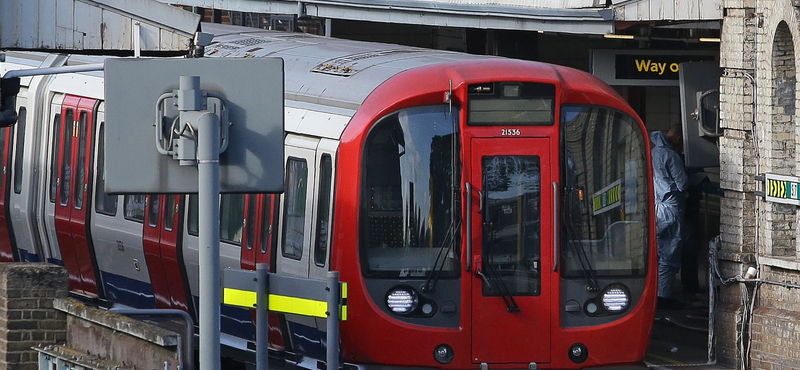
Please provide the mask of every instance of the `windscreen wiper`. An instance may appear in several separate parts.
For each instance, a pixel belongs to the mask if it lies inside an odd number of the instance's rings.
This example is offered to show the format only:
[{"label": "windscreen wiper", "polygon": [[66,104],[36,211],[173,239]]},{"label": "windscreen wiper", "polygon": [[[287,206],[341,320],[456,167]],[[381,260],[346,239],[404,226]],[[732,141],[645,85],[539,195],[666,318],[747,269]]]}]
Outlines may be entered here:
[{"label": "windscreen wiper", "polygon": [[[513,296],[508,289],[503,279],[500,277],[498,272],[493,268],[491,263],[489,262],[485,264],[488,277],[479,269],[476,272],[492,290],[498,290],[507,307],[507,312],[514,313],[520,312],[520,308],[515,301]],[[490,283],[490,279],[496,282],[499,289],[494,288],[494,284]]]},{"label": "windscreen wiper", "polygon": [[438,281],[447,259],[447,255],[454,249],[456,230],[458,230],[460,223],[456,226],[452,221],[448,229],[444,243],[447,247],[441,246],[434,264],[434,269],[426,280],[421,289],[424,292],[428,293],[433,292]]},{"label": "windscreen wiper", "polygon": [[[578,234],[573,223],[569,220],[567,220],[567,212],[562,212],[562,221],[567,237],[567,244],[571,246],[577,257],[582,271],[587,283],[586,289],[590,292],[594,292],[599,291],[600,287],[597,281],[596,271],[592,267],[583,244],[579,238],[575,238]],[[564,201],[565,205],[565,210],[572,210],[571,205],[568,199],[570,199],[565,191]]]}]

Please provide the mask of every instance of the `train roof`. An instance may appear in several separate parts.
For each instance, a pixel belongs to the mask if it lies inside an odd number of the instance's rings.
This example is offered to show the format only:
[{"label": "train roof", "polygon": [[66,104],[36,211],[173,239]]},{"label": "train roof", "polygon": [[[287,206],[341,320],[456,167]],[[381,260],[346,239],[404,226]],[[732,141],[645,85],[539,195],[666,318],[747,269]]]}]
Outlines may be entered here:
[{"label": "train roof", "polygon": [[488,57],[390,44],[345,40],[312,35],[255,29],[243,27],[203,23],[203,31],[215,35],[213,42],[205,48],[205,56],[210,57],[280,57],[284,59],[285,77],[285,92],[287,100],[303,101],[356,110],[375,88],[393,76],[405,70],[417,67],[442,63],[489,58]]}]

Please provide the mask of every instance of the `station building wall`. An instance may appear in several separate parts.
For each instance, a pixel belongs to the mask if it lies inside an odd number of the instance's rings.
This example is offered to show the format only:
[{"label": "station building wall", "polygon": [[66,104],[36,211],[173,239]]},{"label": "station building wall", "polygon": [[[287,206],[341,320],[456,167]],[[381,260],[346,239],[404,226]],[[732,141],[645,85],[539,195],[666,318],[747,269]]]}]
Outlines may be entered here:
[{"label": "station building wall", "polygon": [[[764,189],[755,179],[758,174],[768,173],[800,177],[796,162],[800,151],[800,126],[798,122],[797,69],[800,64],[800,8],[793,6],[791,0],[724,0],[725,7],[720,50],[720,64],[724,71],[720,83],[721,126],[726,130],[720,141],[721,185],[726,194],[721,201],[721,243],[719,259],[720,282],[717,312],[717,355],[720,362],[753,369],[800,369],[800,249],[798,245],[800,207],[764,201],[756,192]],[[759,269],[758,278],[750,280],[725,280],[737,276],[743,277],[750,266]]]}]

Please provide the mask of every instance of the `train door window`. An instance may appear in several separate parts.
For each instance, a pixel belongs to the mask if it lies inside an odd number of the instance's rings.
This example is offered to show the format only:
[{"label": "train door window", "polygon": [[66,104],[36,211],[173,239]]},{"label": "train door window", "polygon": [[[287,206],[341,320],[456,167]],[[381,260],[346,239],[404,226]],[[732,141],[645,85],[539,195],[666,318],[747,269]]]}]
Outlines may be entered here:
[{"label": "train door window", "polygon": [[126,219],[133,221],[140,222],[140,223],[144,221],[144,216],[146,200],[146,195],[124,195],[124,214]]},{"label": "train door window", "polygon": [[146,203],[148,215],[148,226],[152,228],[156,227],[158,222],[158,216],[159,212],[160,200],[159,195],[155,194],[150,194],[148,203]]},{"label": "train door window", "polygon": [[74,121],[73,110],[68,110],[64,120],[62,129],[63,145],[61,152],[61,167],[60,172],[61,186],[61,190],[59,198],[59,202],[61,206],[66,206],[68,203],[68,199],[70,191],[70,179],[72,151],[73,123]]},{"label": "train door window", "polygon": [[61,113],[55,115],[52,126],[53,128],[51,146],[50,180],[50,186],[49,199],[51,203],[55,203],[58,184],[58,178],[57,174],[58,168],[58,154],[60,151],[60,146],[61,132],[60,128],[61,118]]},{"label": "train door window", "polygon": [[283,219],[284,220],[282,234],[283,245],[282,256],[297,260],[302,259],[303,249],[307,185],[308,169],[306,160],[297,158],[289,158],[286,168],[285,189],[285,203]]},{"label": "train door window", "polygon": [[198,203],[198,197],[195,195],[190,195],[188,203],[189,207],[187,217],[187,229],[190,235],[197,236],[199,233],[199,226]]},{"label": "train door window", "polygon": [[242,233],[244,218],[244,194],[224,194],[221,196],[220,211],[220,236],[221,240],[236,244],[240,244],[242,240]]},{"label": "train door window", "polygon": [[257,197],[254,193],[247,196],[247,215],[245,220],[246,240],[246,247],[248,251],[253,249],[256,227],[255,225],[256,217]]},{"label": "train door window", "polygon": [[316,239],[314,253],[314,263],[321,267],[326,265],[326,260],[330,230],[330,210],[332,175],[332,161],[330,155],[324,154],[320,164],[319,188],[316,227]]},{"label": "train door window", "polygon": [[264,195],[264,201],[262,219],[261,242],[261,253],[267,253],[268,249],[275,245],[277,241],[277,232],[275,232],[275,219],[274,215],[278,214],[279,196],[277,195]]},{"label": "train door window", "polygon": [[168,231],[172,231],[174,227],[175,219],[175,215],[177,211],[177,199],[178,195],[172,194],[166,196],[166,200],[164,212],[164,230]]},{"label": "train door window", "polygon": [[86,156],[87,139],[88,113],[84,111],[80,113],[80,118],[78,124],[78,147],[77,160],[75,168],[76,172],[75,180],[74,205],[75,209],[81,209],[83,204],[84,191],[83,190],[85,186]]},{"label": "train door window", "polygon": [[17,134],[15,157],[14,176],[14,191],[17,195],[21,193],[23,173],[23,157],[25,140],[26,114],[26,107],[19,107],[19,117],[16,130]]},{"label": "train door window", "polygon": [[487,280],[483,286],[484,296],[525,295],[541,295],[541,283],[538,264],[541,246],[540,233],[540,208],[541,168],[539,156],[484,156],[483,161],[483,183],[485,208],[484,212],[483,247],[483,258],[486,275],[498,282],[502,289],[495,289]]},{"label": "train door window", "polygon": [[95,194],[96,195],[95,204],[95,212],[111,216],[116,216],[118,198],[116,195],[110,195],[106,193],[104,188],[106,173],[104,167],[104,152],[105,148],[104,139],[104,125],[101,121],[98,138],[97,165],[97,174]]}]

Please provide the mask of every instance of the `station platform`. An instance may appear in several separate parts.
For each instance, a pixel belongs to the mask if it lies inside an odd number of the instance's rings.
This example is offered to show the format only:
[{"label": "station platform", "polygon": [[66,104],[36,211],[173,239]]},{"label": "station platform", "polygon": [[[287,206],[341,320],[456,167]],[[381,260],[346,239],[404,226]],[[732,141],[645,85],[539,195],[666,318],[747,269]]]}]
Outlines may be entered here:
[{"label": "station platform", "polygon": [[709,344],[708,327],[709,321],[708,306],[700,302],[694,302],[677,309],[660,309],[656,310],[656,316],[648,352],[645,361],[650,369],[661,370],[677,369],[684,370],[735,370],[735,367],[709,362]]}]

